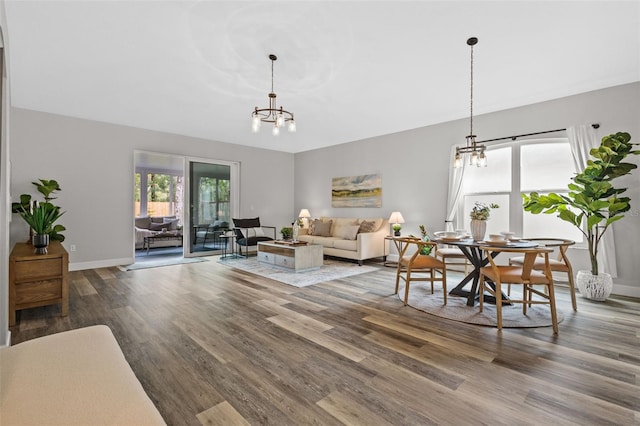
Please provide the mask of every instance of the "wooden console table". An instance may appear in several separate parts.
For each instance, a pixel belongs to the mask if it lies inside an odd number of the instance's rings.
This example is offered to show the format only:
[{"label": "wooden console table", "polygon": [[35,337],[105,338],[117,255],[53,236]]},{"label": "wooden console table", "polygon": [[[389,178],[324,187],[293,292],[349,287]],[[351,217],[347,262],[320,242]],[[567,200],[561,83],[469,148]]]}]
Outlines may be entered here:
[{"label": "wooden console table", "polygon": [[14,326],[16,321],[16,310],[56,304],[61,304],[61,316],[68,316],[68,254],[59,241],[53,241],[48,245],[48,254],[34,254],[34,247],[27,243],[17,243],[12,250],[9,260],[9,326]]}]

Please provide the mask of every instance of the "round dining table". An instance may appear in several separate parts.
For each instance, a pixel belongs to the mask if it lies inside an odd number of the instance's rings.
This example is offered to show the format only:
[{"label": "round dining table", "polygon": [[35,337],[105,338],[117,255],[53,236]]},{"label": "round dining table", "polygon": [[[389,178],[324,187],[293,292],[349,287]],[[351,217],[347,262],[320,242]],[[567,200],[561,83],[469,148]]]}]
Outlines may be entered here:
[{"label": "round dining table", "polygon": [[[467,306],[474,306],[475,302],[479,297],[479,285],[480,269],[488,264],[489,260],[485,253],[480,247],[491,245],[498,247],[529,248],[537,247],[539,244],[533,241],[523,240],[502,243],[498,243],[487,241],[476,241],[471,238],[461,239],[440,237],[432,240],[439,244],[444,244],[457,246],[473,266],[473,270],[454,288],[449,293],[450,295],[467,297]],[[491,296],[485,296],[485,301],[491,303],[495,303],[495,298]],[[503,293],[502,297],[506,305],[508,302],[508,297]],[[471,289],[465,289],[465,288],[471,281]],[[499,252],[491,253],[492,258],[496,256]],[[495,288],[490,282],[491,287]]]}]

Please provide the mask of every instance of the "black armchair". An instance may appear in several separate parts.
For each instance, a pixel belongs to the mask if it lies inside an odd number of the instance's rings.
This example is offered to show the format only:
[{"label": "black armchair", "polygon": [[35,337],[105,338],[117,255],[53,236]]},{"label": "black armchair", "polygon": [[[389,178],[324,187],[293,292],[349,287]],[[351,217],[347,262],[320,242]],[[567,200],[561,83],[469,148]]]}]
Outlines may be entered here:
[{"label": "black armchair", "polygon": [[[255,218],[247,219],[232,219],[234,224],[234,231],[236,239],[236,243],[239,247],[239,254],[242,256],[248,257],[248,253],[249,247],[257,246],[258,242],[267,241],[272,241],[276,239],[276,227],[272,226],[267,226],[261,225],[259,216]],[[245,247],[245,254],[242,253],[242,247]]]},{"label": "black armchair", "polygon": [[221,244],[219,237],[225,233],[228,230],[229,226],[228,222],[216,220],[213,224],[200,224],[194,226],[194,245],[202,241],[202,246],[204,249],[207,242],[213,242],[215,249],[217,245]]}]

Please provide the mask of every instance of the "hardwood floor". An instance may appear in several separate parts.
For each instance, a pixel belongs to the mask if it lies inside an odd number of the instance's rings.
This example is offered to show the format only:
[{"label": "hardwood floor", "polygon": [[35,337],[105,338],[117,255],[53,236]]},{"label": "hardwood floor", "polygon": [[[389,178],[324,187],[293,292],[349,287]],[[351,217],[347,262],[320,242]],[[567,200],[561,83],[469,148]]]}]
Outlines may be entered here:
[{"label": "hardwood floor", "polygon": [[21,311],[12,332],[13,344],[51,333],[96,324],[107,324],[113,331],[135,373],[168,424],[255,425],[317,425],[534,424],[640,424],[640,301],[618,297],[601,304],[578,297],[578,313],[572,312],[567,290],[558,288],[558,307],[566,316],[556,337],[550,327],[503,330],[448,321],[405,306],[393,293],[395,272],[390,268],[304,288],[293,287],[222,266],[212,258],[208,262],[124,272],[117,267],[71,272],[69,317],[59,317],[59,307],[53,306]]}]

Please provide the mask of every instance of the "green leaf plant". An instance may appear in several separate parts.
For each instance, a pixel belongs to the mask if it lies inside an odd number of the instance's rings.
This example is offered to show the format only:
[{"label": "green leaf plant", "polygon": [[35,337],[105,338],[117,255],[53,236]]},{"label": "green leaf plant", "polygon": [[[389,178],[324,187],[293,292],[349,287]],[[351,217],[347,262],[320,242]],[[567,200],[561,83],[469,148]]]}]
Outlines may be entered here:
[{"label": "green leaf plant", "polygon": [[589,160],[584,170],[572,178],[572,183],[568,184],[569,191],[567,196],[554,193],[542,195],[536,192],[522,194],[524,210],[534,214],[557,214],[557,217],[574,225],[581,231],[587,240],[592,274],[598,276],[599,270],[597,255],[600,241],[611,224],[623,218],[625,212],[630,211],[630,198],[620,196],[628,189],[613,187],[612,180],[628,174],[638,165],[622,162],[627,156],[640,154],[640,150],[633,150],[633,146],[638,144],[632,143],[630,133],[619,132],[603,137],[600,146],[589,151],[594,160]]},{"label": "green leaf plant", "polygon": [[12,203],[12,212],[20,215],[33,231],[37,235],[49,234],[50,240],[56,240],[61,242],[65,240],[65,236],[59,233],[66,229],[63,225],[54,223],[64,214],[59,207],[49,201],[57,199],[51,195],[61,189],[57,181],[51,180],[39,179],[39,182],[31,182],[43,196],[45,202],[32,201],[31,195],[27,194],[21,194],[19,202]]}]

